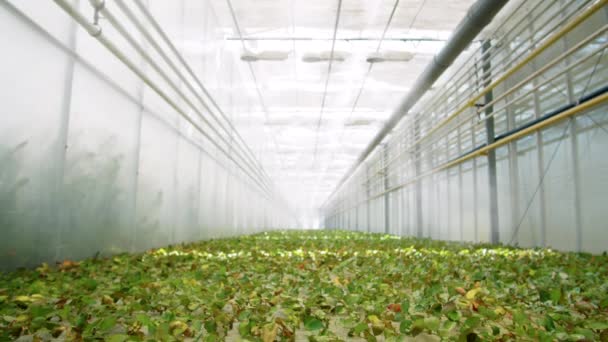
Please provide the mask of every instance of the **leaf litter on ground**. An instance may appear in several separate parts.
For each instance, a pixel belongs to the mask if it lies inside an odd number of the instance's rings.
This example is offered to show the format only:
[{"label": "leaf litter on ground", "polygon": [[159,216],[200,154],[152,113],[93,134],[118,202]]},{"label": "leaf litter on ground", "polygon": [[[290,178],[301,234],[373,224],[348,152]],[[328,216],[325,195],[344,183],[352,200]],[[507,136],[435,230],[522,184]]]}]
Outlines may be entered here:
[{"label": "leaf litter on ground", "polygon": [[43,264],[36,269],[0,274],[0,340],[43,341],[58,340],[159,341],[214,341],[231,340],[254,341],[482,341],[608,341],[608,256],[579,253],[563,253],[548,249],[526,249],[484,244],[470,244],[397,237],[388,235],[340,231],[278,231],[153,249],[139,254],[122,254],[105,258],[93,258],[78,262],[66,260],[54,266]]}]

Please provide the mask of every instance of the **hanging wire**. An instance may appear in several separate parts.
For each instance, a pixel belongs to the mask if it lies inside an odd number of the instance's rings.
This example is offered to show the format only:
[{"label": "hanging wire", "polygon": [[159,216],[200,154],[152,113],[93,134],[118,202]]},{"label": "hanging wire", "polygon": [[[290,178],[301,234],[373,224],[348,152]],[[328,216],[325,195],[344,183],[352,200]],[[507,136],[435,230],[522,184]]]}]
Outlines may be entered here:
[{"label": "hanging wire", "polygon": [[335,47],[336,39],[340,18],[341,8],[342,4],[342,0],[338,0],[338,3],[336,17],[334,30],[329,60],[326,80],[325,83],[320,112],[316,128],[315,137],[314,151],[313,158],[313,167],[316,161],[318,148],[319,133],[322,122],[326,101],[328,85],[330,80],[331,72],[333,64]]}]

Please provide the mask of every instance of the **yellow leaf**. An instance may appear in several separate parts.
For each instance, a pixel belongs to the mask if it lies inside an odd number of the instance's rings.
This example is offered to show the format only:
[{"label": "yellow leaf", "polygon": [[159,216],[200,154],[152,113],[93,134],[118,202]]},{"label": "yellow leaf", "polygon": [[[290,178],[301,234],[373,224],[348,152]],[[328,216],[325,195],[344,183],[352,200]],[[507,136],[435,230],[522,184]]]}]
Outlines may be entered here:
[{"label": "yellow leaf", "polygon": [[30,302],[31,300],[32,299],[28,296],[17,296],[16,298],[15,296],[15,301],[26,303],[26,302]]},{"label": "yellow leaf", "polygon": [[505,309],[501,307],[497,307],[494,311],[496,314],[500,315],[504,315],[506,313]]},{"label": "yellow leaf", "polygon": [[42,263],[40,267],[36,268],[36,270],[40,273],[44,274],[48,272],[49,271],[49,267],[47,263]]},{"label": "yellow leaf", "polygon": [[382,323],[379,318],[375,315],[372,315],[368,316],[369,321],[374,325],[380,325]]},{"label": "yellow leaf", "polygon": [[169,324],[169,329],[171,333],[171,334],[176,335],[180,334],[187,330],[188,329],[188,325],[186,323],[179,321],[174,321]]},{"label": "yellow leaf", "polygon": [[264,326],[262,334],[262,340],[265,342],[274,342],[276,338],[278,329],[278,325],[274,324],[271,324]]},{"label": "yellow leaf", "polygon": [[41,302],[45,300],[44,296],[43,296],[40,294],[34,294],[30,296],[31,300],[32,301],[37,302]]},{"label": "yellow leaf", "polygon": [[112,305],[114,304],[114,300],[109,296],[107,295],[103,295],[102,299],[102,303],[105,305]]},{"label": "yellow leaf", "polygon": [[29,317],[26,315],[22,315],[18,316],[15,320],[17,322],[24,322],[28,321]]},{"label": "yellow leaf", "polygon": [[478,292],[480,292],[481,288],[476,288],[469,290],[466,294],[466,298],[470,300],[474,299]]}]

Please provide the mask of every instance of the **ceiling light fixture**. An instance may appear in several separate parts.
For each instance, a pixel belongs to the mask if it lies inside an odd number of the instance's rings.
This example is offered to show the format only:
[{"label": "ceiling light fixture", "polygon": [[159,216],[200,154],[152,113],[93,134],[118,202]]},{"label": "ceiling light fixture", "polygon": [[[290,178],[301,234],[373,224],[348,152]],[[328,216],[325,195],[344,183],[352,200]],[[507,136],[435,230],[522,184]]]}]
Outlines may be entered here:
[{"label": "ceiling light fixture", "polygon": [[289,55],[289,52],[281,51],[268,51],[254,52],[249,50],[245,50],[241,56],[241,60],[249,62],[264,61],[283,61],[287,59]]},{"label": "ceiling light fixture", "polygon": [[366,61],[370,63],[389,62],[407,62],[411,60],[414,56],[412,53],[404,51],[396,51],[386,50],[388,51],[376,52],[372,53],[367,56]]},{"label": "ceiling light fixture", "polygon": [[[302,61],[308,63],[313,63],[325,61],[329,61],[331,58],[331,51],[323,51],[319,53],[305,53],[302,58]],[[344,62],[349,55],[349,52],[344,51],[333,51],[333,61],[340,62]]]}]

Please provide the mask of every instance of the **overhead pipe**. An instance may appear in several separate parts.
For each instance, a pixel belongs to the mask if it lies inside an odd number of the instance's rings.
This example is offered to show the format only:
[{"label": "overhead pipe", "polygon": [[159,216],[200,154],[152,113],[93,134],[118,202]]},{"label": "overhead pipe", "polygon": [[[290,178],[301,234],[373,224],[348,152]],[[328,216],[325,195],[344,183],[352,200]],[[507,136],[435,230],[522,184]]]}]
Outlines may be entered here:
[{"label": "overhead pipe", "polygon": [[263,192],[267,192],[268,196],[272,198],[272,192],[246,169],[231,155],[221,146],[204,130],[186,114],[186,112],[182,109],[164,92],[138,67],[126,56],[117,48],[117,46],[104,35],[100,27],[91,23],[77,10],[66,0],[54,0],[54,2],[76,21],[90,34],[94,37],[116,57],[122,62],[141,79],[170,106],[199,132],[204,136],[221,152],[258,185]]},{"label": "overhead pipe", "polygon": [[[228,123],[229,127],[227,128],[217,115],[211,109],[178,68],[169,58],[155,40],[136,17],[134,13],[128,8],[122,0],[117,0],[116,3],[157,52],[165,62],[209,113],[222,130],[228,136],[238,135],[238,133],[220,109],[220,114]],[[240,157],[246,162],[250,162],[260,175],[262,179],[267,179],[266,183],[272,188],[272,183],[257,160],[247,152],[251,152],[243,141],[244,147],[237,142],[237,146],[244,156]],[[117,27],[118,31],[122,33],[125,38],[131,42],[135,49],[139,51],[142,56],[148,60],[149,55],[141,49],[138,43],[134,41],[132,37],[108,10],[104,9],[106,15],[112,24]],[[191,106],[204,122],[209,122],[198,109]],[[95,6],[102,0],[89,0]],[[192,104],[185,96],[184,98],[186,103]],[[212,127],[211,128],[221,137],[220,133]],[[175,90],[178,94],[182,94],[180,90]],[[213,102],[213,103],[219,110],[219,106]],[[182,64],[187,65],[184,60]],[[171,83],[170,79],[165,81]],[[205,94],[209,96],[205,89]],[[156,63],[149,62],[151,65]],[[223,139],[229,146],[228,142]]]},{"label": "overhead pipe", "polygon": [[[213,131],[227,146],[231,146],[230,142],[219,132],[195,105],[179,88],[152,58],[137,41],[118,20],[106,6],[104,0],[88,0],[94,8],[96,13],[102,13],[104,16],[111,24],[131,45],[144,59],[161,77],[170,87],[176,94],[180,96],[187,105],[196,113],[203,123],[207,125],[211,131]],[[261,177],[261,181],[264,182],[264,178],[254,164],[250,164],[248,160],[239,153],[239,151],[235,151],[237,155],[242,159],[252,172],[257,174]],[[178,76],[182,74],[179,72]]]},{"label": "overhead pipe", "polygon": [[[169,77],[136,40],[118,20],[106,6],[104,0],[88,0],[97,12],[102,13],[111,24],[131,45],[144,59],[161,77],[183,100],[211,130],[218,136],[221,141],[232,148],[231,144],[203,114]],[[242,149],[233,151],[253,173],[259,176],[261,182],[265,184],[269,192],[273,192],[270,179],[266,179],[264,174],[257,165],[246,157],[247,155],[243,155]],[[231,135],[211,111],[212,116],[220,125],[228,135]],[[178,76],[183,76],[181,73],[177,72]],[[173,63],[169,65],[174,67]],[[188,85],[190,83],[183,81]]]},{"label": "overhead pipe", "polygon": [[[174,54],[191,77],[202,91],[224,120],[230,129],[234,132],[234,136],[243,144],[250,158],[254,160],[268,179],[271,179],[266,173],[262,165],[251,150],[231,121],[222,110],[198,77],[177,49],[170,39],[150,12],[140,0],[136,0],[135,3],[141,12],[164,42]],[[119,6],[125,2],[123,1],[118,1]],[[129,7],[124,6],[125,10]]]},{"label": "overhead pipe", "polygon": [[415,82],[410,91],[382,128],[377,134],[351,167],[345,174],[334,190],[334,194],[355,171],[358,167],[374,150],[395,127],[401,120],[430,88],[433,84],[454,61],[468,46],[474,39],[492,20],[497,13],[509,0],[479,0],[472,5],[464,19],[459,23],[454,32],[446,44],[425,69]]}]

